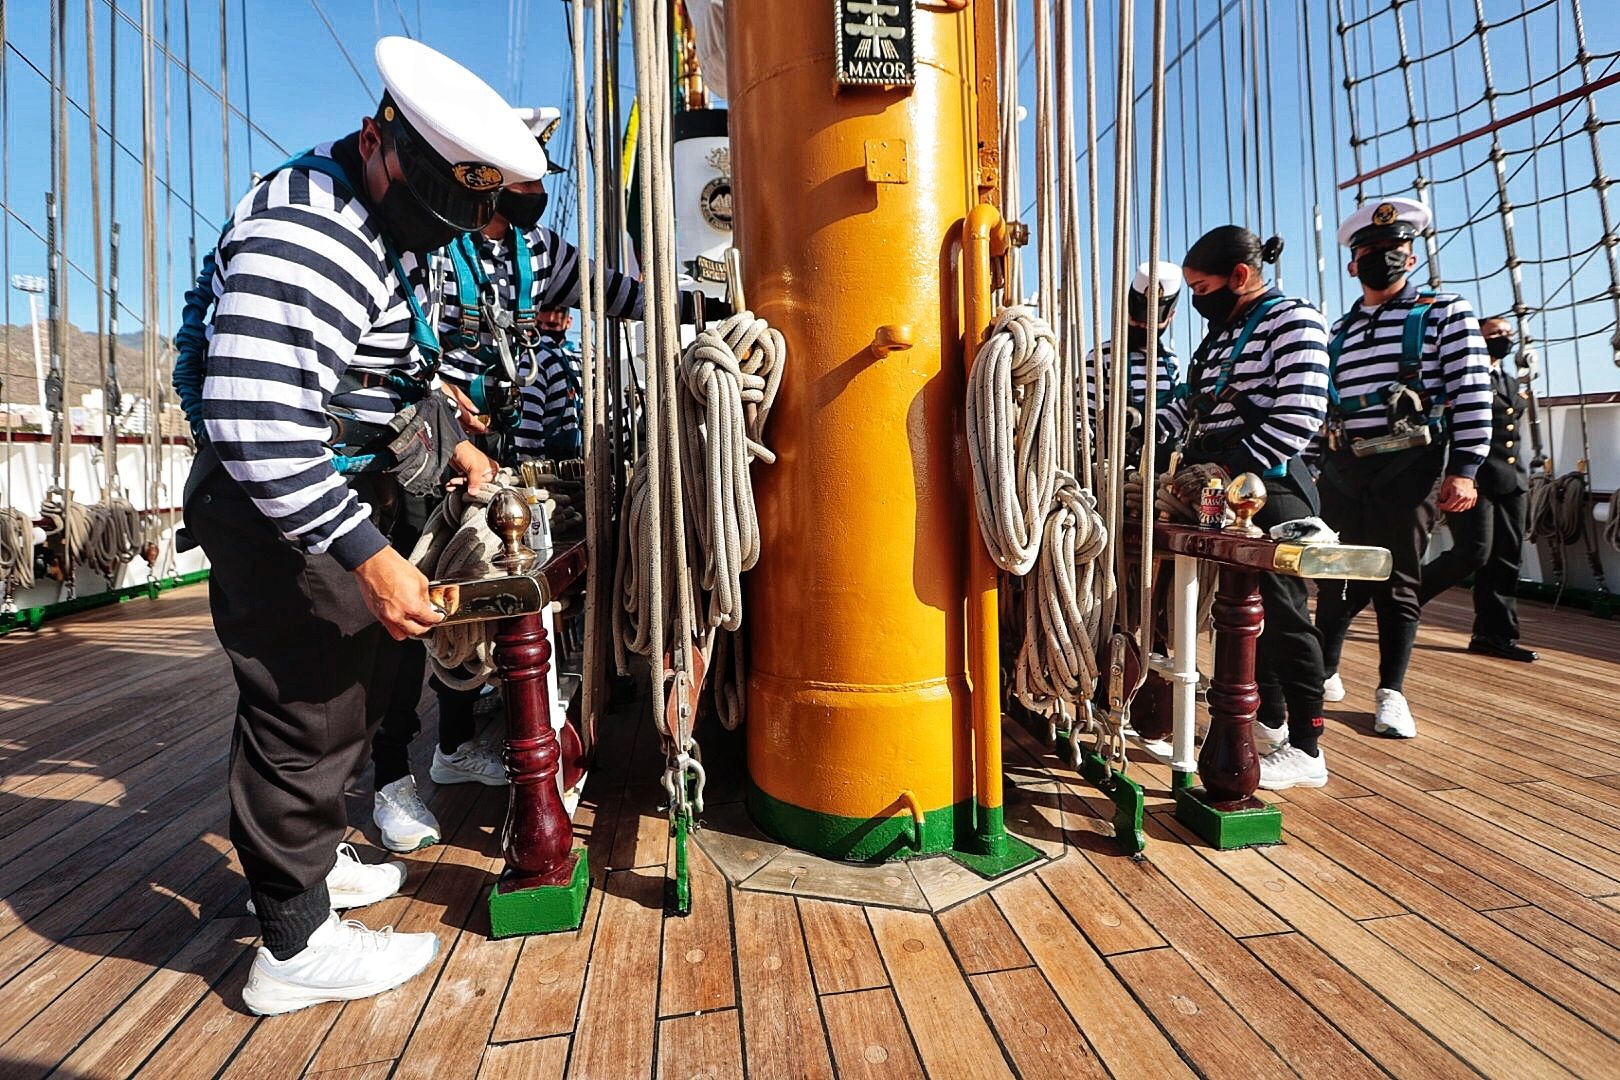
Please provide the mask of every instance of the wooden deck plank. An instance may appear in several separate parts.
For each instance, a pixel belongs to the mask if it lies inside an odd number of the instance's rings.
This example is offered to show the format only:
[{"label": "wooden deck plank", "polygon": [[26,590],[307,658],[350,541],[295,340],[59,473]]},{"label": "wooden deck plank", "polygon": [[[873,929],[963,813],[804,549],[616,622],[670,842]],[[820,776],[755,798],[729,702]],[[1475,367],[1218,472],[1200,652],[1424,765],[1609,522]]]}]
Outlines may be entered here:
[{"label": "wooden deck plank", "polygon": [[1536,907],[1525,906],[1487,912],[1487,917],[1549,953],[1562,958],[1612,989],[1620,989],[1620,949],[1569,925]]},{"label": "wooden deck plank", "polygon": [[[1620,887],[1620,853],[1604,842],[1620,844],[1620,834],[1598,823],[1588,821],[1586,835],[1578,835],[1567,827],[1568,822],[1550,823],[1542,816],[1524,812],[1520,807],[1522,799],[1498,800],[1468,788],[1435,793],[1436,798],[1469,811],[1477,816],[1564,855],[1604,875],[1614,884],[1604,886],[1597,895],[1610,893]],[[1559,809],[1549,804],[1541,804],[1548,807],[1544,814],[1553,816]]]},{"label": "wooden deck plank", "polygon": [[1110,957],[1109,964],[1135,992],[1201,1074],[1211,1078],[1284,1078],[1296,1075],[1237,1014],[1226,1001],[1197,974],[1182,956],[1170,949],[1158,949]]},{"label": "wooden deck plank", "polygon": [[856,905],[800,897],[797,903],[817,992],[823,995],[888,986],[889,981],[872,932],[862,908]]},{"label": "wooden deck plank", "polygon": [[234,965],[239,964],[258,935],[257,921],[249,917],[218,918],[202,926],[174,958],[161,967],[103,1023],[96,1027],[59,1067],[63,1076],[127,1077],[158,1047],[186,1015]]},{"label": "wooden deck plank", "polygon": [[838,1073],[842,1080],[925,1080],[926,1076],[892,989],[884,988],[824,996],[821,1003]]},{"label": "wooden deck plank", "polygon": [[1353,1041],[1394,1077],[1450,1078],[1456,1080],[1479,1075],[1449,1049],[1377,995],[1309,939],[1293,932],[1247,938],[1241,943],[1300,995],[1309,998],[1346,1037]]},{"label": "wooden deck plank", "polygon": [[250,950],[243,953],[214,992],[205,994],[140,1067],[138,1075],[156,1080],[210,1080],[226,1065],[258,1021],[241,1006],[241,995],[253,956]]},{"label": "wooden deck plank", "polygon": [[667,1016],[728,1008],[736,1004],[736,987],[732,959],[730,905],[726,880],[695,841],[689,843],[688,862],[693,903],[688,917],[665,920],[659,995],[659,1016]]},{"label": "wooden deck plank", "polygon": [[925,913],[873,908],[868,914],[879,949],[890,972],[895,992],[925,1068],[930,1074],[975,1078],[1011,1077],[997,1041],[985,1021],[933,918]]},{"label": "wooden deck plank", "polygon": [[1112,885],[1083,858],[1072,855],[1041,868],[1037,873],[1053,895],[1098,951],[1105,956],[1123,952],[1162,947],[1165,941],[1116,891]]},{"label": "wooden deck plank", "polygon": [[562,1080],[566,1065],[570,1041],[567,1035],[487,1046],[476,1080]]},{"label": "wooden deck plank", "polygon": [[515,992],[509,990],[501,1006],[492,1035],[493,1042],[534,1041],[544,1037],[570,1034],[574,1030],[602,905],[603,890],[593,884],[580,930],[525,937],[511,977]]},{"label": "wooden deck plank", "polygon": [[0,1010],[0,1050],[4,1049],[6,1042],[56,999],[63,994],[127,937],[127,931],[71,939],[47,952],[7,984],[4,1008]]},{"label": "wooden deck plank", "polygon": [[819,1010],[795,900],[784,895],[738,891],[732,895],[747,1072],[753,1076],[794,1076],[814,1080],[830,1080],[833,1075],[830,1053]]},{"label": "wooden deck plank", "polygon": [[659,1024],[659,1047],[656,1077],[662,1080],[744,1080],[739,1013],[735,1008],[661,1020]]},{"label": "wooden deck plank", "polygon": [[1332,800],[1310,803],[1311,809],[1337,815],[1332,825],[1297,806],[1291,817],[1291,830],[1333,843],[1336,860],[1467,945],[1488,955],[1523,981],[1538,988],[1593,1023],[1605,1024],[1604,1018],[1620,1014],[1620,995],[1571,965],[1558,953],[1546,952],[1432,885],[1421,873],[1421,868],[1410,869],[1384,842],[1385,829],[1366,830],[1356,823],[1367,820],[1354,809],[1332,806]]},{"label": "wooden deck plank", "polygon": [[1200,852],[1306,936],[1325,947],[1339,962],[1476,1067],[1491,1074],[1504,1069],[1518,1075],[1562,1075],[1563,1069],[1445,984],[1270,863],[1256,851]]},{"label": "wooden deck plank", "polygon": [[1463,946],[1416,915],[1409,915],[1369,921],[1366,925],[1375,934],[1494,1017],[1522,1038],[1578,1076],[1597,1076],[1620,1062],[1620,1044],[1516,979],[1483,956]]},{"label": "wooden deck plank", "polygon": [[598,927],[569,1065],[569,1076],[589,1080],[599,1077],[647,1077],[652,1073],[665,879],[661,868],[611,872],[607,877]]},{"label": "wooden deck plank", "polygon": [[969,979],[1001,1043],[1005,1047],[1019,1075],[1026,1078],[1048,1077],[1069,1080],[1104,1080],[1108,1074],[1040,972],[1030,967],[975,975]]},{"label": "wooden deck plank", "polygon": [[991,895],[1026,948],[1105,1065],[1116,1074],[1168,1077],[1192,1075],[1162,1032],[1075,927],[1038,878],[1026,876],[999,888]]},{"label": "wooden deck plank", "polygon": [[1171,878],[1151,862],[1139,862],[1114,855],[1087,852],[1087,856],[1142,916],[1159,928],[1181,957],[1228,1002],[1266,1002],[1265,1008],[1246,1010],[1245,1019],[1292,1067],[1316,1077],[1366,1078],[1378,1075],[1378,1070],[1305,1000],[1280,981],[1237,942],[1212,916],[1199,909]]},{"label": "wooden deck plank", "polygon": [[280,1016],[260,1019],[249,1036],[234,1053],[220,1075],[220,1080],[256,1080],[261,1077],[296,1077],[302,1074],[339,1015],[340,1004],[327,1003]]},{"label": "wooden deck plank", "polygon": [[305,1073],[306,1080],[387,1080],[395,1063],[391,1061],[374,1063],[318,1073]]},{"label": "wooden deck plank", "polygon": [[1033,962],[990,895],[981,895],[939,914],[937,920],[956,955],[959,966],[970,976],[1028,966]]},{"label": "wooden deck plank", "polygon": [[1290,837],[1285,844],[1261,849],[1266,858],[1284,870],[1353,919],[1361,920],[1406,914],[1407,909],[1397,901],[1368,884],[1296,835]]},{"label": "wooden deck plank", "polygon": [[[1286,923],[1200,856],[1169,830],[1158,815],[1149,815],[1145,823],[1150,845],[1146,852],[1147,860],[1157,867],[1201,910],[1232,936],[1237,938],[1285,932],[1290,929]],[[1112,854],[1104,849],[1088,848],[1088,853],[1100,856]]]},{"label": "wooden deck plank", "polygon": [[489,936],[487,907],[474,905],[478,917],[457,940],[392,1075],[401,1080],[450,1080],[476,1077],[502,1001],[509,992],[523,993],[523,988],[512,986],[511,977],[522,941],[516,938],[492,940]]},{"label": "wooden deck plank", "polygon": [[1520,785],[1525,792],[1533,794],[1539,799],[1552,803],[1614,828],[1620,828],[1620,808],[1604,798],[1595,797],[1573,786],[1537,780]]}]

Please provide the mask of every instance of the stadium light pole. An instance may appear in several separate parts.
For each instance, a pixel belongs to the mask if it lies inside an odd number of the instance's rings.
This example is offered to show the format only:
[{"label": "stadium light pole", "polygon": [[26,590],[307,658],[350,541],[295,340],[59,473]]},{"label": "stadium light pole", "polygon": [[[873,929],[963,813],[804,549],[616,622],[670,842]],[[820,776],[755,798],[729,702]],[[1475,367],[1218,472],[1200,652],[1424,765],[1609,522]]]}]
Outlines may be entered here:
[{"label": "stadium light pole", "polygon": [[42,277],[32,275],[14,274],[10,285],[28,295],[32,331],[36,384],[40,409],[40,423],[44,424],[49,412],[45,389],[44,366],[37,308],[37,297],[45,293],[47,286],[46,280]]}]

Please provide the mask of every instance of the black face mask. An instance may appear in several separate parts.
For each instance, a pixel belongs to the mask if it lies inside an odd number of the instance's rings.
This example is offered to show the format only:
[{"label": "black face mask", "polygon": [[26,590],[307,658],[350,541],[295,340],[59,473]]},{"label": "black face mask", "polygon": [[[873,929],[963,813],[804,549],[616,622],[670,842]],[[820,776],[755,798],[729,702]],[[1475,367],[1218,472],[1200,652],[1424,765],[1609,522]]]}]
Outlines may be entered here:
[{"label": "black face mask", "polygon": [[450,242],[460,231],[444,222],[425,207],[403,180],[392,180],[377,208],[378,213],[382,220],[382,230],[399,250],[422,254],[438,250]]},{"label": "black face mask", "polygon": [[1502,360],[1512,353],[1515,342],[1511,336],[1504,335],[1484,339],[1488,353],[1493,359]]},{"label": "black face mask", "polygon": [[1237,294],[1227,285],[1219,289],[1203,294],[1192,294],[1192,304],[1195,310],[1212,325],[1223,325],[1229,321],[1239,301]]},{"label": "black face mask", "polygon": [[506,190],[500,192],[496,205],[497,212],[513,226],[520,229],[530,229],[537,225],[547,205],[547,195],[543,189],[537,192],[527,194]]},{"label": "black face mask", "polygon": [[1406,275],[1407,252],[1397,249],[1370,252],[1362,256],[1356,261],[1357,275],[1360,281],[1372,290],[1382,290],[1388,288]]}]

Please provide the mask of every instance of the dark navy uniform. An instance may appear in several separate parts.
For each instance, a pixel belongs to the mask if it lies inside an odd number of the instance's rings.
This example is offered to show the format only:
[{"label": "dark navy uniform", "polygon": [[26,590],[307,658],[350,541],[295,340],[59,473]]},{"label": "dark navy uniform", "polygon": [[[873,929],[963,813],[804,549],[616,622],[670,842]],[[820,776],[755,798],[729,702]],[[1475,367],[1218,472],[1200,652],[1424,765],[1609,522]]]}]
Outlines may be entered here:
[{"label": "dark navy uniform", "polygon": [[1524,418],[1529,393],[1498,364],[1493,367],[1493,433],[1488,455],[1476,474],[1479,501],[1469,512],[1447,514],[1446,520],[1453,540],[1452,547],[1423,568],[1420,601],[1424,603],[1474,573],[1474,642],[1487,645],[1506,646],[1516,643],[1520,633],[1515,598],[1525,532],[1529,483]]}]

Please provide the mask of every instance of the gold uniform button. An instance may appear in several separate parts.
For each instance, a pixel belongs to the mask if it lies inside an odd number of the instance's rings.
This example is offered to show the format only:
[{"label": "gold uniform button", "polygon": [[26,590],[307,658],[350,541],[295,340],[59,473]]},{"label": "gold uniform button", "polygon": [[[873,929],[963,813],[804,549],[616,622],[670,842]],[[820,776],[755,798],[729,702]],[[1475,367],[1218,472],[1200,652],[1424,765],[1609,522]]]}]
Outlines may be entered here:
[{"label": "gold uniform button", "polygon": [[1505,447],[1510,449],[1514,447],[1515,443],[1513,440],[1507,440],[1505,443]]},{"label": "gold uniform button", "polygon": [[1511,465],[1516,463],[1516,456],[1509,456],[1507,459],[1507,463]]},{"label": "gold uniform button", "polygon": [[1516,425],[1511,423],[1506,426],[1506,430],[1511,432],[1516,430]]}]

